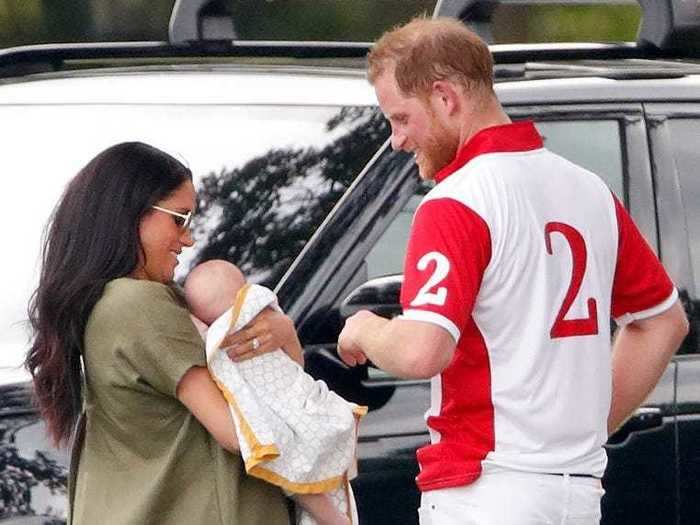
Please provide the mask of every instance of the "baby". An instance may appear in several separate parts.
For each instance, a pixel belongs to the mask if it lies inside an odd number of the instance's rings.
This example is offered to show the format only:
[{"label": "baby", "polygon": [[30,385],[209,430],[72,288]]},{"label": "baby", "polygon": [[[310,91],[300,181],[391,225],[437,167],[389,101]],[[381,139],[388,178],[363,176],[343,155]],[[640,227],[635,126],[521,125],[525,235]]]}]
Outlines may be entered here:
[{"label": "baby", "polygon": [[354,461],[358,419],[367,409],[348,402],[328,389],[323,381],[316,381],[280,349],[235,363],[218,347],[227,332],[240,330],[265,308],[279,309],[274,293],[263,286],[246,284],[245,277],[235,265],[223,260],[212,260],[199,265],[190,272],[185,283],[185,294],[193,319],[206,341],[207,361],[210,373],[228,401],[247,473],[281,487],[297,501],[297,524],[351,525],[357,523],[355,506],[347,474]]}]

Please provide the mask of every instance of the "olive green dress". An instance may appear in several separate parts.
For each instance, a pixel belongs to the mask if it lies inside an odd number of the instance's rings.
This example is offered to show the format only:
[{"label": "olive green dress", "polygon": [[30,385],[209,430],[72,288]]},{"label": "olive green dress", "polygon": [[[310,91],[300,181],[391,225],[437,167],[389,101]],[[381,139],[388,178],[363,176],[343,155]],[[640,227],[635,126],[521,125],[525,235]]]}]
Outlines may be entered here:
[{"label": "olive green dress", "polygon": [[86,390],[85,394],[86,426],[84,441],[73,480],[71,521],[73,525],[155,525],[159,524],[274,525],[289,523],[285,499],[278,488],[246,475],[240,457],[224,450],[176,397],[176,385],[190,366],[206,366],[203,343],[177,293],[170,287],[153,282],[123,278],[110,282],[90,316],[85,333]]}]

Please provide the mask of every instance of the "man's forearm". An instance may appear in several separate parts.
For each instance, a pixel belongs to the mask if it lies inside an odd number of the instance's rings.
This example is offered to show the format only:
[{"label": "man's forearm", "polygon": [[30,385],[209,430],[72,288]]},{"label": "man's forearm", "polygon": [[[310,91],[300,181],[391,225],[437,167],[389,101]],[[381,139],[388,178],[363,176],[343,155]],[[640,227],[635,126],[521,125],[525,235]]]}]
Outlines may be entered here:
[{"label": "man's forearm", "polygon": [[687,321],[679,302],[672,308],[654,318],[622,327],[616,336],[613,348],[613,387],[611,407],[608,419],[608,433],[614,432],[648,396],[658,382],[669,361],[680,345],[687,332]]},{"label": "man's forearm", "polygon": [[347,321],[352,325],[352,345],[357,345],[375,366],[397,377],[420,379],[429,378],[441,372],[449,363],[454,352],[455,342],[445,329],[425,322],[397,319],[387,320],[367,312],[362,312]]},{"label": "man's forearm", "polygon": [[401,352],[400,340],[391,335],[395,332],[393,325],[396,321],[392,321],[376,316],[368,317],[363,320],[363,328],[358,335],[357,343],[374,365],[387,372],[398,377],[405,377],[406,370],[409,366],[407,356]]}]

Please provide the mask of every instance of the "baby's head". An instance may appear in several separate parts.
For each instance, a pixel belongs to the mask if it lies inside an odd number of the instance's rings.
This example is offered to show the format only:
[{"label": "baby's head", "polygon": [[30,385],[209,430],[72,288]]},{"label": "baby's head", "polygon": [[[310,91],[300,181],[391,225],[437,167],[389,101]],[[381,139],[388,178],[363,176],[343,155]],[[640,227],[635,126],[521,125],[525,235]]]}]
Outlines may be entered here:
[{"label": "baby's head", "polygon": [[227,310],[232,307],[237,293],[245,283],[245,278],[241,271],[233,264],[223,260],[210,260],[196,266],[187,276],[184,287],[186,299],[191,313],[209,326]]}]

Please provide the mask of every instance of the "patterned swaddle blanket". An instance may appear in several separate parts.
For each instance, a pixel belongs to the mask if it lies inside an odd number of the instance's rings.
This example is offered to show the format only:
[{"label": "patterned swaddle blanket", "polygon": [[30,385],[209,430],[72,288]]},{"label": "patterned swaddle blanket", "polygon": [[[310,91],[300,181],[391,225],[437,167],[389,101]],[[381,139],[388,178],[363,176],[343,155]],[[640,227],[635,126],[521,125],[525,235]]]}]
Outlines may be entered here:
[{"label": "patterned swaddle blanket", "polygon": [[[281,487],[290,493],[329,493],[339,509],[357,523],[347,472],[354,463],[358,418],[366,412],[366,408],[348,402],[327,388],[324,382],[315,380],[280,349],[237,363],[230,360],[224,351],[219,351],[219,345],[229,329],[240,330],[268,305],[279,310],[275,294],[267,288],[257,285],[247,285],[238,292],[234,306],[214,322],[208,330],[206,344],[207,361],[210,373],[227,399],[239,440],[242,457],[248,473]],[[297,523],[310,525],[316,522],[297,505]]]}]

